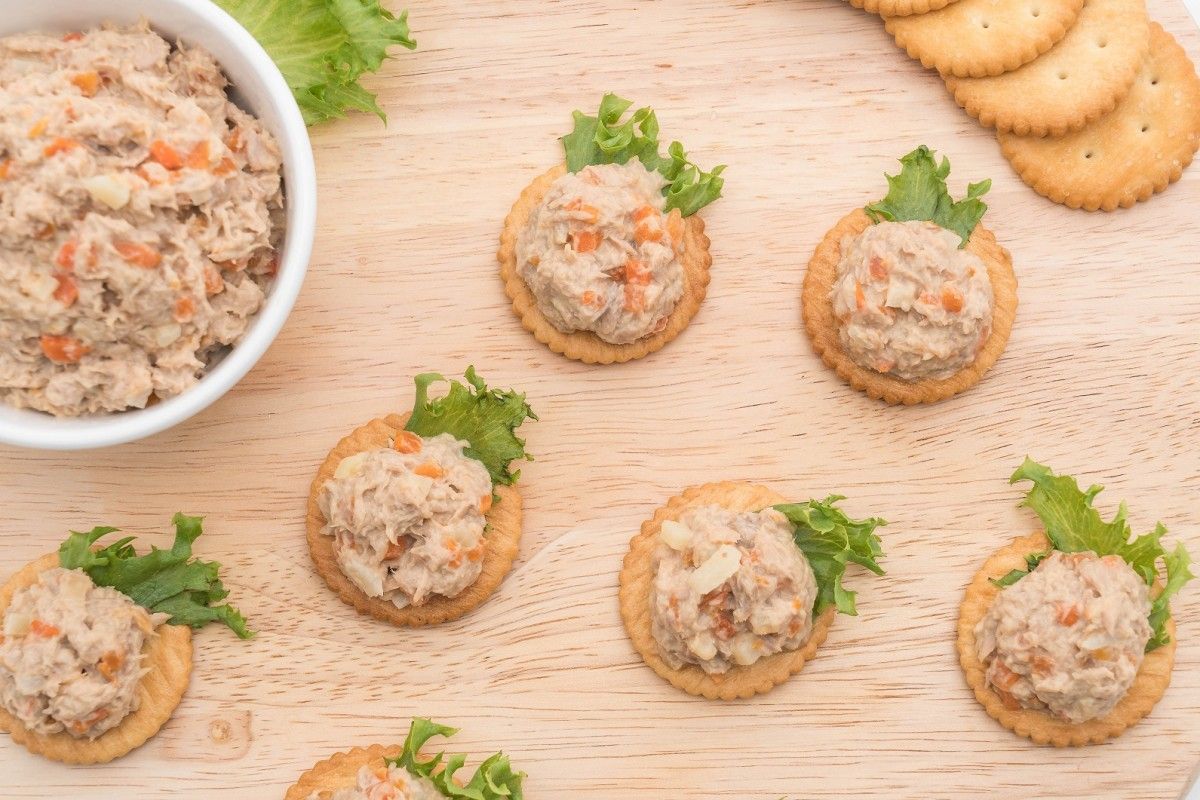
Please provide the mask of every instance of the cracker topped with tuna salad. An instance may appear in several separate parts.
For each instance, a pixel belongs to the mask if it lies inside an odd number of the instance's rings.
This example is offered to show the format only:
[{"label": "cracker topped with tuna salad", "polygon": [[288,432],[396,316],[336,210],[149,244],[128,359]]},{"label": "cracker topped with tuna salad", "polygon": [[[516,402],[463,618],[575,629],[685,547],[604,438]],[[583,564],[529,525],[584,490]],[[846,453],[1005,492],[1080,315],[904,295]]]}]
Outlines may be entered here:
[{"label": "cracker topped with tuna salad", "polygon": [[957,649],[967,682],[989,715],[1005,727],[1040,744],[1080,747],[1118,736],[1147,715],[1169,687],[1175,652],[1174,625],[1168,601],[1192,578],[1189,553],[1181,542],[1169,552],[1160,541],[1166,530],[1160,522],[1152,532],[1133,537],[1123,503],[1112,521],[1104,521],[1092,504],[1102,486],[1081,490],[1073,477],[1055,475],[1048,467],[1027,459],[1009,481],[1033,483],[1023,503],[1038,515],[1045,531],[1018,538],[987,559],[966,590],[959,615]]},{"label": "cracker topped with tuna salad", "polygon": [[278,144],[261,123],[228,99],[226,79],[213,57],[203,49],[169,43],[144,24],[125,28],[109,27],[63,36],[24,34],[0,38],[0,401],[63,417],[118,412],[182,393],[197,382],[222,354],[242,339],[271,286],[283,229],[282,163]]},{"label": "cracker topped with tuna salad", "polygon": [[[509,469],[513,460],[531,460],[515,430],[527,419],[538,419],[521,393],[489,389],[470,366],[463,383],[432,372],[417,376],[414,411],[373,420],[340,440],[322,463],[311,486],[307,511],[307,542],[318,573],[338,596],[361,613],[395,624],[417,626],[454,620],[482,604],[499,586],[517,557],[523,509],[516,484],[521,472]],[[448,381],[450,390],[444,397],[429,399],[431,385]]]},{"label": "cracker topped with tuna salad", "polygon": [[653,353],[680,334],[697,312],[707,292],[711,259],[703,222],[695,213],[721,196],[723,165],[706,172],[690,161],[679,141],[672,142],[665,157],[659,154],[658,120],[650,107],[638,109],[622,122],[631,102],[610,94],[603,97],[597,116],[574,112],[575,130],[562,138],[566,163],[547,171],[523,191],[504,223],[498,256],[506,291],[525,328],[554,351],[587,363],[623,362]]},{"label": "cracker topped with tuna salad", "polygon": [[901,159],[901,173],[888,177],[889,193],[883,200],[847,214],[826,235],[810,260],[803,287],[802,302],[805,328],[819,357],[855,388],[893,404],[929,403],[945,399],[973,386],[997,360],[1007,344],[1017,307],[1016,281],[1010,255],[980,222],[987,208],[981,199],[990,187],[990,180],[970,185],[965,199],[953,202],[945,182],[951,168],[947,159],[937,162],[933,152],[923,146]]},{"label": "cracker topped with tuna salad", "polygon": [[124,755],[154,736],[172,715],[187,688],[192,664],[191,630],[213,622],[225,624],[243,639],[252,635],[242,614],[229,604],[218,604],[228,593],[218,576],[219,564],[192,558],[192,545],[202,532],[202,518],[175,514],[175,541],[169,550],[152,549],[139,557],[129,536],[100,549],[95,543],[118,529],[100,526],[87,533],[72,532],[56,554],[48,554],[19,570],[0,589],[0,728],[32,752],[70,765],[104,763]]},{"label": "cracker topped with tuna salad", "polygon": [[824,641],[837,612],[856,615],[855,593],[841,583],[849,561],[880,575],[881,542],[873,531],[887,523],[882,519],[851,520],[837,506],[840,496],[794,504],[766,487],[738,482],[721,482],[688,489],[659,509],[632,540],[620,574],[620,614],[635,649],[659,676],[688,693],[714,699],[744,698],[769,691],[799,671]]}]

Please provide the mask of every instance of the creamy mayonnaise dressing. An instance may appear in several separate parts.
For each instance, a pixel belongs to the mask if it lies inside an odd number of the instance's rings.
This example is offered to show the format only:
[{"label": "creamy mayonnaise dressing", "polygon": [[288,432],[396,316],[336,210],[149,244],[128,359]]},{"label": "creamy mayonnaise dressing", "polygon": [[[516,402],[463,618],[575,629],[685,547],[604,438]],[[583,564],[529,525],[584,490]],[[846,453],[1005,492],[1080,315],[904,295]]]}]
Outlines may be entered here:
[{"label": "creamy mayonnaise dressing", "polygon": [[0,704],[29,730],[42,735],[65,731],[72,736],[93,739],[114,727],[139,706],[138,684],[142,674],[143,645],[167,615],[152,615],[123,594],[109,587],[97,587],[83,571],[54,568],[41,574],[37,583],[17,591],[4,615],[0,652]]},{"label": "creamy mayonnaise dressing", "polygon": [[993,293],[986,267],[976,255],[960,247],[960,236],[931,222],[881,222],[856,235],[843,238],[836,279],[830,295],[843,349],[860,366],[906,380],[945,379],[972,363],[990,335],[994,303]]},{"label": "creamy mayonnaise dressing", "polygon": [[0,401],[64,416],[118,411],[179,394],[196,383],[210,365],[243,337],[274,274],[284,224],[279,146],[259,121],[235,106],[226,96],[227,81],[211,55],[197,48],[173,47],[144,25],[122,29],[109,28],[66,36],[23,34],[0,39]]},{"label": "creamy mayonnaise dressing", "polygon": [[1120,556],[1054,552],[1027,576],[1001,591],[975,630],[977,655],[986,668],[987,681],[1009,708],[1043,709],[1067,722],[1078,723],[1105,716],[1114,708],[1134,682],[1152,632],[1148,620],[1151,604],[1148,586]]},{"label": "creamy mayonnaise dressing", "polygon": [[694,663],[709,673],[724,673],[735,665],[747,666],[766,656],[800,647],[809,637],[817,588],[813,571],[793,539],[793,528],[784,515],[770,508],[759,512],[737,512],[713,505],[686,509],[678,521],[664,520],[655,556],[651,603],[652,632],[665,662],[673,668]]},{"label": "creamy mayonnaise dressing", "polygon": [[519,273],[533,294],[540,312],[561,332],[588,331],[613,344],[628,344],[662,329],[683,293],[683,269],[678,257],[683,253],[683,224],[678,209],[664,215],[663,178],[658,172],[650,172],[636,159],[624,164],[592,165],[556,179],[518,236],[516,255]]},{"label": "creamy mayonnaise dressing", "polygon": [[338,789],[332,792],[313,792],[305,800],[444,800],[444,797],[432,782],[425,778],[413,775],[400,766],[390,766],[382,763],[375,767],[364,766],[358,770],[355,785]]},{"label": "creamy mayonnaise dressing", "polygon": [[349,456],[340,463],[333,477],[322,484],[317,502],[326,521],[324,533],[333,537],[338,563],[348,578],[369,597],[384,597],[400,607],[425,604],[433,594],[453,598],[474,582],[481,572],[485,546],[485,513],[491,507],[493,486],[488,471],[481,462],[464,454],[467,443],[445,433],[427,439],[401,430],[391,446]]}]

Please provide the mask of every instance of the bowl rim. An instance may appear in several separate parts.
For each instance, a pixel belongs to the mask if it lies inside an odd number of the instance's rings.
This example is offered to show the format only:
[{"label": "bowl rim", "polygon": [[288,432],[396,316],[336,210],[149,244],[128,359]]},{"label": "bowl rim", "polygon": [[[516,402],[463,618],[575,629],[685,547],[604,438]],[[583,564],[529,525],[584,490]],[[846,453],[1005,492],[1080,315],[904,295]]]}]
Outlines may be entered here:
[{"label": "bowl rim", "polygon": [[[15,408],[4,404],[0,418],[0,444],[49,451],[85,450],[113,446],[149,437],[188,420],[224,396],[257,364],[281,331],[299,295],[312,254],[317,214],[317,191],[315,163],[306,125],[296,101],[279,68],[258,41],[234,18],[210,0],[164,0],[164,13],[170,13],[170,6],[183,7],[197,15],[218,37],[226,39],[246,61],[246,67],[262,81],[265,99],[279,119],[279,129],[274,132],[279,139],[286,182],[285,231],[280,250],[287,257],[281,262],[276,279],[243,339],[193,385],[180,394],[144,408],[77,417],[59,417],[29,409]],[[152,14],[145,14],[152,28],[156,28]]]}]

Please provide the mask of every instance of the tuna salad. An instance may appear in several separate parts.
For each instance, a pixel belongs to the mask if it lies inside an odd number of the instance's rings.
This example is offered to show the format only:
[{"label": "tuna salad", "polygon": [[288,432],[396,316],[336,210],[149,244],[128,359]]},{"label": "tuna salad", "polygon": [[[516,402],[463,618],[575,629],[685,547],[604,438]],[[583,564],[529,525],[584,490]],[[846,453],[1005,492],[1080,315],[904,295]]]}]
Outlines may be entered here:
[{"label": "tuna salad", "polygon": [[467,443],[446,432],[426,439],[406,430],[398,432],[391,447],[355,454],[342,460],[333,477],[321,486],[317,502],[326,522],[322,532],[333,537],[338,564],[347,577],[368,596],[386,598],[400,608],[422,605],[435,595],[453,598],[474,582],[480,574],[485,550],[485,515],[492,503],[493,485],[486,466],[463,453]]},{"label": "tuna salad", "polygon": [[280,149],[261,123],[228,100],[226,79],[212,56],[202,49],[171,45],[144,24],[129,28],[106,28],[61,36],[29,34],[0,38],[0,395],[7,404],[66,417],[144,407],[152,398],[170,398],[193,386],[222,354],[242,340],[273,279],[284,224]]},{"label": "tuna salad", "polygon": [[1024,578],[1000,592],[985,617],[975,626],[976,652],[986,669],[986,680],[1009,708],[1041,709],[1073,724],[1106,716],[1124,696],[1136,678],[1152,631],[1147,618],[1151,608],[1149,587],[1120,556],[1055,551]]},{"label": "tuna salad", "polygon": [[909,381],[947,378],[971,364],[990,335],[994,302],[991,283],[985,266],[976,255],[960,247],[960,235],[928,221],[880,222],[856,236],[846,236],[841,243],[841,256],[830,298],[839,324],[839,337],[842,348],[859,366]]},{"label": "tuna salad", "polygon": [[662,330],[683,293],[684,273],[679,259],[684,247],[682,218],[678,209],[664,214],[664,176],[647,170],[636,158],[624,164],[589,165],[556,180],[518,237],[516,255],[519,274],[532,292],[543,315],[561,332],[589,331],[611,344],[627,344]]},{"label": "tuna salad", "polygon": [[771,508],[758,512],[736,512],[714,505],[689,508],[678,521],[664,520],[655,554],[654,577],[651,592],[652,633],[665,662],[674,669],[693,663],[709,674],[727,672],[733,665],[746,666],[775,653],[799,648],[809,638],[817,587],[813,570],[793,539],[793,526],[783,514]]},{"label": "tuna salad", "polygon": [[94,739],[114,727],[139,706],[138,684],[142,674],[142,647],[167,615],[153,615],[113,588],[96,586],[88,575],[80,571],[55,568],[42,573],[37,583],[16,592],[3,618],[3,635],[0,639],[0,704],[29,730],[42,735],[66,731],[70,736]]},{"label": "tuna salad", "polygon": [[429,779],[414,775],[402,767],[384,763],[374,767],[364,766],[359,769],[355,785],[339,789],[332,792],[313,792],[305,800],[444,800],[444,796]]}]

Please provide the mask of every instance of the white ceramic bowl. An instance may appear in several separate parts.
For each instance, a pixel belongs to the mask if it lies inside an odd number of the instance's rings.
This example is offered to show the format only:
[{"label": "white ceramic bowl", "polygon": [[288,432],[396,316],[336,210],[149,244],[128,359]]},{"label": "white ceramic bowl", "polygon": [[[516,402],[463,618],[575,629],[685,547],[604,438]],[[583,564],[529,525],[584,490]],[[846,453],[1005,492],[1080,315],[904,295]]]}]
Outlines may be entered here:
[{"label": "white ceramic bowl", "polygon": [[232,100],[257,116],[276,137],[282,150],[285,183],[286,229],[282,246],[278,276],[265,303],[242,340],[194,386],[178,396],[143,409],[79,418],[61,418],[0,404],[0,442],[39,449],[58,450],[98,448],[143,438],[178,424],[210,405],[237,383],[263,355],[286,321],[301,287],[311,253],[316,217],[316,180],[311,148],[303,118],[279,70],[257,41],[231,17],[209,0],[52,0],[16,2],[5,0],[0,18],[0,36],[29,31],[63,32],[90,29],[106,21],[132,25],[144,16],[165,39],[201,46],[213,54],[230,79]]}]

